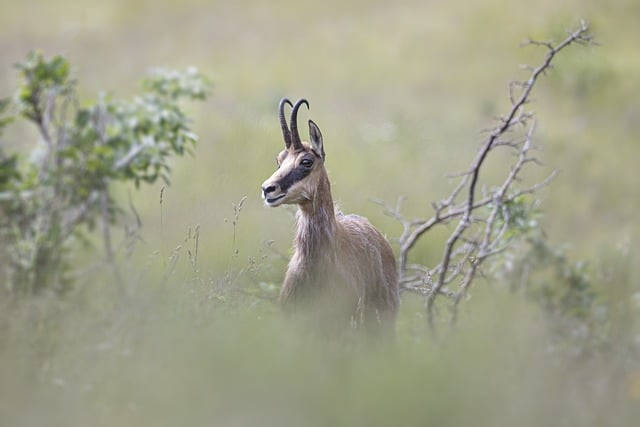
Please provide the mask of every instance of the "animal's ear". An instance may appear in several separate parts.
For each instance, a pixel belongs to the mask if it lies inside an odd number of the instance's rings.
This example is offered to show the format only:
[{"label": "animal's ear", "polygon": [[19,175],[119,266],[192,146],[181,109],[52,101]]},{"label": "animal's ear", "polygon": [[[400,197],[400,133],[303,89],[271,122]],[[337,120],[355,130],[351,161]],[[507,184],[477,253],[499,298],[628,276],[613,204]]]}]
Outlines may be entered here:
[{"label": "animal's ear", "polygon": [[311,120],[308,121],[309,127],[310,143],[315,150],[321,153],[321,156],[324,161],[325,158],[325,152],[323,146],[323,138],[320,130],[318,126]]}]

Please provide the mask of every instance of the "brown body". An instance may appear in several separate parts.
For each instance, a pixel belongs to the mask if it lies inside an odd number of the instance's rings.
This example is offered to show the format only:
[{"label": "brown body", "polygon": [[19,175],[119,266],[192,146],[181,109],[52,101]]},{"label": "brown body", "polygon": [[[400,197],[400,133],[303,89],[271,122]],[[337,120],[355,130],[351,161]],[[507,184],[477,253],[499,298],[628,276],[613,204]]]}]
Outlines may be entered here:
[{"label": "brown body", "polygon": [[365,324],[368,328],[393,325],[399,302],[397,268],[392,249],[383,235],[364,218],[356,215],[345,215],[335,209],[331,194],[329,181],[324,164],[325,156],[321,132],[315,124],[309,120],[310,143],[301,143],[297,128],[296,117],[298,108],[307,101],[301,100],[296,103],[291,114],[291,130],[287,129],[283,109],[288,100],[280,102],[280,118],[286,147],[277,157],[278,170],[262,185],[266,205],[297,204],[299,208],[297,216],[297,228],[294,243],[295,251],[290,261],[280,295],[280,301],[287,310],[294,311],[302,310],[323,313],[340,324],[347,322],[353,325]]}]

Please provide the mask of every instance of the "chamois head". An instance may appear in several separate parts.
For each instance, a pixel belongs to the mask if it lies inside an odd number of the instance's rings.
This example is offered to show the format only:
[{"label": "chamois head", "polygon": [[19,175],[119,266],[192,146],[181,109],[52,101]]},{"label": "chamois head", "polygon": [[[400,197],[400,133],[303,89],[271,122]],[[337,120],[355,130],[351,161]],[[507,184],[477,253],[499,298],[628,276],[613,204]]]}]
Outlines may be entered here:
[{"label": "chamois head", "polygon": [[[283,204],[298,204],[303,205],[313,200],[321,180],[327,178],[324,166],[325,153],[323,147],[322,135],[317,125],[312,120],[308,121],[309,128],[310,142],[301,141],[297,125],[297,114],[300,107],[304,104],[309,108],[308,100],[300,99],[294,104],[285,98],[280,101],[279,108],[279,117],[285,144],[285,149],[279,153],[276,159],[277,169],[272,176],[262,184],[262,192],[266,205],[274,207]],[[284,113],[285,104],[291,105],[292,109],[290,120],[290,130],[287,124]]]}]

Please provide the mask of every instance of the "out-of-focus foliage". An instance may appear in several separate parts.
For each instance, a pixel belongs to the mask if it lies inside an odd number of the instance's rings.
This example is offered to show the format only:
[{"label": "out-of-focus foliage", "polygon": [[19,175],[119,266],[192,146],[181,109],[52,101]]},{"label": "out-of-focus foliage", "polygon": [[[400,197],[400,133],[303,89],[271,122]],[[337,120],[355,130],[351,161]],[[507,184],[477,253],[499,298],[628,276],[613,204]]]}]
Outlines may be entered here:
[{"label": "out-of-focus foliage", "polygon": [[632,427],[640,411],[638,406],[640,373],[628,346],[630,328],[596,351],[579,352],[581,337],[570,336],[576,324],[557,332],[548,329],[559,320],[517,293],[504,292],[498,284],[486,292],[475,292],[457,329],[430,340],[421,305],[410,299],[404,299],[396,343],[346,348],[318,339],[296,324],[276,315],[272,306],[228,288],[219,294],[209,278],[192,271],[184,278],[181,260],[174,276],[163,286],[134,286],[124,295],[108,285],[95,286],[61,300],[40,295],[22,304],[4,304],[1,322],[4,346],[0,347],[0,393],[9,404],[0,407],[0,421],[4,424],[94,424],[127,426],[202,425],[324,426],[452,425],[531,426],[565,424],[597,427],[613,419],[619,425]]},{"label": "out-of-focus foliage", "polygon": [[526,240],[497,262],[492,273],[494,280],[508,284],[511,290],[526,297],[540,307],[544,316],[544,324],[550,333],[549,348],[558,353],[567,353],[579,358],[588,358],[608,352],[614,347],[626,364],[633,364],[640,355],[640,347],[636,336],[640,294],[629,276],[633,255],[627,246],[619,249],[612,255],[591,263],[584,260],[572,261],[567,255],[567,247],[553,246],[539,228],[532,228],[525,234]]},{"label": "out-of-focus foliage", "polygon": [[[117,181],[133,181],[137,187],[141,182],[154,183],[159,177],[168,182],[170,171],[169,160],[171,156],[184,154],[196,141],[197,137],[190,129],[189,120],[179,105],[182,99],[203,100],[209,83],[195,68],[182,73],[158,69],[143,81],[143,93],[131,101],[120,100],[101,94],[96,102],[85,107],[79,105],[76,93],[76,83],[70,76],[70,63],[60,55],[47,59],[39,52],[32,52],[17,67],[22,79],[15,97],[16,116],[27,120],[39,130],[28,161],[20,161],[18,154],[8,156],[0,153],[0,237],[2,241],[2,253],[7,262],[2,264],[2,275],[8,290],[36,291],[43,288],[58,289],[68,282],[65,274],[69,267],[65,258],[70,238],[83,232],[82,225],[91,229],[100,218],[107,228],[121,208],[119,202],[110,195],[110,187]],[[4,111],[8,109],[10,102],[6,100],[0,106]],[[6,125],[9,120],[3,119],[0,125]]]}]

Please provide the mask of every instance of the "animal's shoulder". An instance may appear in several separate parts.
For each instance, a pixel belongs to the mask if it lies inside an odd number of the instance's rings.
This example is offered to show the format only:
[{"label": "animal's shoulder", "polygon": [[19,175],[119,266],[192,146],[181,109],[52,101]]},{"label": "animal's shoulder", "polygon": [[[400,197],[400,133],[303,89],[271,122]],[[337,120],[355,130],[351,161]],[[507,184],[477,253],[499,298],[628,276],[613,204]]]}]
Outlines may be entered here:
[{"label": "animal's shoulder", "polygon": [[356,214],[339,214],[336,218],[338,225],[343,231],[345,238],[348,236],[356,242],[361,240],[361,244],[373,244],[378,245],[382,244],[385,239],[381,233],[377,230],[375,226],[371,224],[367,218]]},{"label": "animal's shoulder", "polygon": [[347,228],[352,228],[356,229],[361,228],[373,228],[372,224],[371,224],[367,218],[356,214],[345,214],[341,212],[337,212],[336,219],[338,223]]}]

